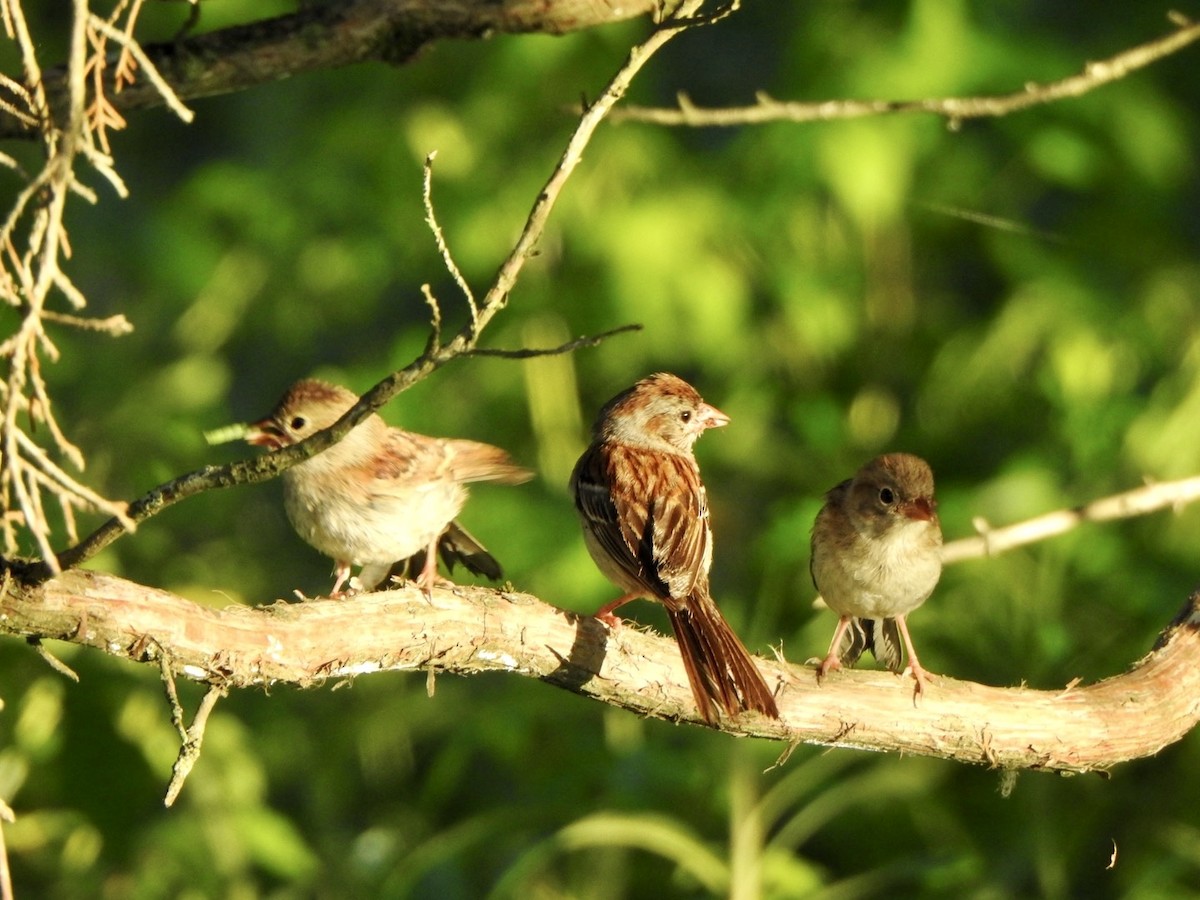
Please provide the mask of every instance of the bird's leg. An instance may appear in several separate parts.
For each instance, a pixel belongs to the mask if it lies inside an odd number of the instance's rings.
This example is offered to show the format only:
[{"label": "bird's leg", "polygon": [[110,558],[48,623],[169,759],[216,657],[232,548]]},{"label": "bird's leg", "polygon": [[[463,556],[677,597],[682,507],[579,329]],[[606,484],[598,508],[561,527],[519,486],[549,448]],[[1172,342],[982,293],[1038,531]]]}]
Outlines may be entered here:
[{"label": "bird's leg", "polygon": [[437,569],[437,546],[440,535],[435,534],[426,552],[426,557],[422,570],[417,579],[418,585],[428,601],[432,604],[432,589],[438,580]]},{"label": "bird's leg", "polygon": [[[353,592],[354,586],[351,577],[351,563],[339,560],[335,565],[335,581],[330,594],[330,598],[343,598]],[[348,590],[344,593],[341,589],[347,582],[351,582],[348,586]]]},{"label": "bird's leg", "polygon": [[613,629],[617,628],[621,625],[622,621],[619,617],[614,614],[614,611],[625,604],[642,596],[640,593],[631,593],[622,596],[616,600],[605,605],[596,611],[594,617]]},{"label": "bird's leg", "polygon": [[908,631],[905,615],[899,615],[894,618],[902,636],[908,656],[908,663],[907,671],[911,672],[916,684],[914,692],[914,704],[918,696],[925,694],[926,679],[933,679],[935,676],[925,670],[920,664]]},{"label": "bird's leg", "polygon": [[817,665],[816,675],[818,683],[830,672],[843,668],[838,652],[839,646],[846,631],[851,625],[852,617],[848,615],[842,615],[839,619],[827,656]]}]

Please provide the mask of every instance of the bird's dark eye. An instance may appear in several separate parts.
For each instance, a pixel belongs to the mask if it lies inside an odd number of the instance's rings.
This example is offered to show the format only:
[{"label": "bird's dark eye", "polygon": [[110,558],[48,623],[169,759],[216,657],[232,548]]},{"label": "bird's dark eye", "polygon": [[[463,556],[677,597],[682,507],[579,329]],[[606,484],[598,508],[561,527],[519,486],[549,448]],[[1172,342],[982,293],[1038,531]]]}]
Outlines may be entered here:
[{"label": "bird's dark eye", "polygon": [[681,421],[685,422],[689,422],[692,416],[692,412],[689,410],[683,410],[680,415]]},{"label": "bird's dark eye", "polygon": [[889,487],[882,487],[879,492],[879,501],[886,506],[890,506],[895,500],[894,492]]},{"label": "bird's dark eye", "polygon": [[289,423],[290,428],[294,431],[299,431],[305,428],[307,421],[303,416],[294,416]]}]

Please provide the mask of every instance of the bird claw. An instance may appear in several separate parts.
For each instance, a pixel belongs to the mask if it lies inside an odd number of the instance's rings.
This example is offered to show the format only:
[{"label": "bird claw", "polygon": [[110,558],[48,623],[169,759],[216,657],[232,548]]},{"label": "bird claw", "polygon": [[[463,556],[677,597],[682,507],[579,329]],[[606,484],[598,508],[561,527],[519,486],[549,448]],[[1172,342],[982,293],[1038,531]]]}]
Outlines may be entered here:
[{"label": "bird claw", "polygon": [[607,626],[610,630],[615,631],[619,629],[623,624],[623,620],[614,613],[609,611],[601,611],[595,614],[594,618]]},{"label": "bird claw", "polygon": [[836,654],[832,653],[820,661],[816,668],[816,678],[819,685],[826,676],[829,672],[838,670],[843,668],[843,665]]},{"label": "bird claw", "polygon": [[937,676],[930,673],[918,664],[915,665],[910,663],[901,674],[911,674],[914,680],[915,684],[913,695],[914,706],[918,698],[926,695],[926,686],[927,682],[933,682],[937,680]]}]

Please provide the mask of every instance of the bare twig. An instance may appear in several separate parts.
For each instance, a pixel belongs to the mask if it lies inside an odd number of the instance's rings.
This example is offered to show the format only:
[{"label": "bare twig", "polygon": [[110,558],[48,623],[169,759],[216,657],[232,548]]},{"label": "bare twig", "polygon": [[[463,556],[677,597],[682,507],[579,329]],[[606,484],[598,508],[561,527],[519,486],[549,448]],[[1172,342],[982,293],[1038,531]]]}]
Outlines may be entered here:
[{"label": "bare twig", "polygon": [[922,113],[943,116],[954,126],[968,119],[998,117],[1035,106],[1079,96],[1116,81],[1165,57],[1180,51],[1200,38],[1200,23],[1180,22],[1175,30],[1165,36],[1117,54],[1105,60],[1086,64],[1080,73],[1057,81],[1040,84],[1031,82],[1018,91],[1001,95],[958,98],[935,98],[906,101],[889,100],[801,102],[775,100],[762,91],[758,93],[754,104],[742,107],[708,108],[698,106],[685,94],[680,94],[675,108],[625,106],[612,115],[613,122],[634,121],[666,126],[723,127],[783,121],[799,123],[850,119],[881,115]]},{"label": "bare twig", "polygon": [[1065,533],[1087,522],[1103,522],[1144,515],[1166,508],[1179,509],[1200,499],[1200,475],[1172,482],[1156,483],[1097,500],[1075,508],[1056,511],[1005,527],[993,528],[983,519],[974,520],[978,536],[960,539],[946,544],[943,549],[943,561],[948,564],[970,559],[990,556]]},{"label": "bare twig", "polygon": [[183,103],[174,90],[161,75],[137,41],[133,39],[130,28],[118,29],[97,16],[92,15],[90,24],[95,30],[121,46],[123,53],[131,55],[136,61],[151,83],[161,96],[166,105],[180,120],[190,124],[194,119],[194,112]]},{"label": "bare twig", "polygon": [[72,681],[79,683],[80,679],[78,673],[49,651],[38,637],[28,637],[27,642],[43,660],[55,671]]},{"label": "bare twig", "polygon": [[[105,332],[115,336],[129,331],[129,322],[121,315],[98,321],[48,308],[59,300],[75,311],[86,307],[86,298],[63,268],[72,253],[64,218],[68,198],[77,197],[95,203],[96,193],[80,182],[75,171],[81,159],[91,164],[122,196],[126,190],[107,152],[104,129],[120,123],[108,112],[99,75],[106,63],[105,43],[114,39],[135,59],[140,51],[132,37],[132,22],[141,6],[140,0],[118,3],[108,22],[91,14],[86,0],[73,0],[64,88],[50,102],[37,54],[38,45],[29,32],[19,0],[3,0],[4,21],[21,54],[27,87],[5,79],[12,105],[25,106],[23,119],[39,126],[45,158],[43,166],[18,193],[0,228],[0,299],[18,311],[21,319],[0,347],[7,371],[0,389],[0,504],[3,508],[4,554],[18,551],[20,530],[28,532],[51,572],[57,567],[47,506],[61,509],[70,539],[74,540],[74,510],[85,508],[107,512],[128,528],[134,522],[123,515],[123,504],[110,502],[66,474],[50,456],[55,452],[81,471],[85,460],[58,422],[42,370],[45,362],[59,359],[58,347],[47,330],[48,324]],[[30,434],[36,425],[45,426],[47,449],[34,442]],[[149,79],[171,94],[152,67],[144,68]],[[124,29],[112,27],[121,15],[127,16]],[[95,87],[92,105],[88,104],[88,85]]]},{"label": "bare twig", "polygon": [[468,351],[463,355],[496,357],[510,359],[525,359],[566,354],[579,349],[594,347],[611,337],[625,333],[642,330],[642,325],[634,323],[617,327],[595,335],[580,337],[551,348],[527,349],[513,349],[477,348]]},{"label": "bare twig", "polygon": [[218,701],[228,694],[226,686],[215,684],[210,685],[196,711],[191,725],[185,727],[184,711],[179,699],[169,652],[164,651],[160,644],[158,649],[161,677],[170,708],[172,722],[181,736],[181,749],[173,766],[171,779],[164,797],[164,806],[172,806],[200,755],[208,718]]},{"label": "bare twig", "polygon": [[[598,98],[581,117],[559,161],[533,205],[518,240],[501,265],[492,286],[480,302],[472,319],[447,343],[431,339],[423,354],[403,369],[393,372],[361,396],[358,403],[333,425],[299,443],[251,460],[197,470],[159,486],[128,505],[125,522],[114,517],[79,543],[38,566],[29,567],[21,576],[34,582],[89,559],[128,531],[127,522],[138,523],[183,499],[211,489],[258,482],[275,477],[288,468],[336,443],[360,422],[403,391],[447,363],[473,352],[484,329],[505,305],[526,262],[533,253],[556,202],[599,124],[624,94],[635,76],[653,55],[674,36],[690,26],[690,18],[702,4],[701,0],[688,0],[643,42],[632,49],[627,59]],[[434,312],[434,336],[440,327],[440,312],[430,290],[424,293]]]},{"label": "bare twig", "polygon": [[[478,309],[475,296],[453,257],[445,240],[444,234],[437,220],[432,198],[432,166],[438,152],[432,150],[425,158],[423,168],[423,202],[426,215],[426,222],[431,231],[444,265],[463,294],[471,314],[472,328],[478,328]],[[435,316],[435,333],[440,325],[440,313],[435,302],[431,302]]]}]

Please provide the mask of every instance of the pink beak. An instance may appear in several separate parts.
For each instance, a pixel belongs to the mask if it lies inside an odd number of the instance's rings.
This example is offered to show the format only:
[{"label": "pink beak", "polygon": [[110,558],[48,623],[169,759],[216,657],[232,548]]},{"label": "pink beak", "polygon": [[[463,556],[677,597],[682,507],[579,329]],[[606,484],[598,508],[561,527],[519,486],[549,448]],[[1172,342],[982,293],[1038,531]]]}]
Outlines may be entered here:
[{"label": "pink beak", "polygon": [[245,439],[250,444],[256,446],[263,446],[273,450],[283,446],[282,436],[270,418],[249,424]]},{"label": "pink beak", "polygon": [[929,498],[919,497],[901,504],[900,510],[903,515],[914,520],[933,521],[936,516],[936,503]]},{"label": "pink beak", "polygon": [[727,415],[709,404],[705,403],[700,406],[699,415],[700,425],[705,429],[710,428],[721,427],[728,424],[731,420]]}]

